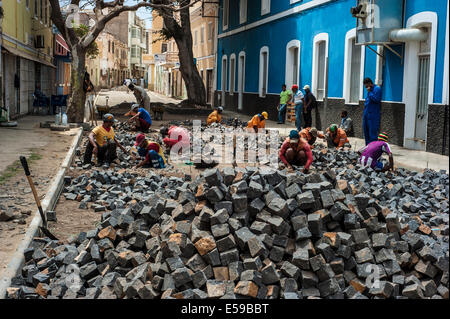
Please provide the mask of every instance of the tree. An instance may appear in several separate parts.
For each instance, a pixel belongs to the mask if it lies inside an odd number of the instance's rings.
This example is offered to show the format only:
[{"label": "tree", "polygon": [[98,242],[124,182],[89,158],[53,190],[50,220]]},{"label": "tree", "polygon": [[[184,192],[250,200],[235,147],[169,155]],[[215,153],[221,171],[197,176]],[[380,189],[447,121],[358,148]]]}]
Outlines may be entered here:
[{"label": "tree", "polygon": [[[72,90],[68,105],[67,114],[70,122],[74,122],[79,123],[83,122],[86,94],[83,89],[83,84],[85,72],[86,54],[98,36],[105,29],[106,24],[123,12],[128,11],[135,11],[141,8],[151,8],[162,11],[165,15],[174,17],[175,12],[180,12],[182,19],[186,19],[186,12],[189,21],[189,7],[201,0],[184,0],[180,1],[168,0],[161,1],[157,0],[135,0],[133,5],[124,5],[124,0],[72,0],[68,1],[54,0],[49,0],[51,7],[51,19],[64,38],[71,51],[72,56],[71,71],[71,84]],[[71,23],[71,19],[78,14],[77,9],[87,5],[92,5],[95,24],[89,27],[87,32],[79,32]],[[190,47],[183,47],[189,50],[188,56],[192,57],[192,61],[188,62],[183,53],[183,60],[180,56],[180,68],[186,83],[192,78],[198,86],[198,81],[194,75],[190,77],[183,74],[189,72],[192,74],[193,57],[192,50],[192,37],[190,32],[190,22],[181,25],[183,35],[189,33]],[[202,98],[197,98],[193,95],[188,93],[189,98],[193,103],[200,104],[206,104],[205,92]],[[69,5],[69,10],[68,15],[62,13],[60,3]],[[184,30],[184,26],[188,26],[189,29]],[[201,79],[197,70],[197,78]],[[191,66],[185,66],[190,62]],[[187,85],[189,91],[191,85]],[[204,87],[202,81],[200,86]],[[177,32],[181,32],[177,28]]]}]

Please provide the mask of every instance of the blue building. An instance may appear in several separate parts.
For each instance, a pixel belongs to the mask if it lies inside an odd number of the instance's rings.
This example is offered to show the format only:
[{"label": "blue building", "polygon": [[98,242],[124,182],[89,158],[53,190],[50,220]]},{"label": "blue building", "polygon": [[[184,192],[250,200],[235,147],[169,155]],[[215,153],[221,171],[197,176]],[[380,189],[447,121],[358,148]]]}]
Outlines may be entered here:
[{"label": "blue building", "polygon": [[[321,129],[339,121],[339,113],[345,108],[354,121],[355,136],[362,137],[362,116],[366,91],[362,83],[365,77],[369,77],[382,88],[381,130],[389,133],[392,143],[410,148],[448,154],[449,85],[448,12],[448,0],[220,0],[217,42],[217,74],[214,104],[249,115],[265,110],[269,112],[270,119],[276,120],[281,84],[286,83],[289,87],[297,83],[301,89],[307,83],[319,102],[313,113],[313,125]],[[352,16],[351,9],[359,4],[367,4],[366,8],[369,14],[365,20]],[[367,28],[372,28],[374,33],[367,33]]]}]

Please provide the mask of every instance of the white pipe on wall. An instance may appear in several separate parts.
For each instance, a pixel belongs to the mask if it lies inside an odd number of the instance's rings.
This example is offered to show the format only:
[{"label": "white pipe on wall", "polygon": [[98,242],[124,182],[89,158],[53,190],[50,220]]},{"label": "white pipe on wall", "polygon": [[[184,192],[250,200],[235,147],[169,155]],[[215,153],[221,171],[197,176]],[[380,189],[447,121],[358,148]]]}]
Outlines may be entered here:
[{"label": "white pipe on wall", "polygon": [[408,28],[404,29],[397,29],[390,31],[389,35],[390,39],[390,40],[398,42],[419,41],[425,41],[428,37],[428,33],[425,31],[421,29],[417,28]]}]

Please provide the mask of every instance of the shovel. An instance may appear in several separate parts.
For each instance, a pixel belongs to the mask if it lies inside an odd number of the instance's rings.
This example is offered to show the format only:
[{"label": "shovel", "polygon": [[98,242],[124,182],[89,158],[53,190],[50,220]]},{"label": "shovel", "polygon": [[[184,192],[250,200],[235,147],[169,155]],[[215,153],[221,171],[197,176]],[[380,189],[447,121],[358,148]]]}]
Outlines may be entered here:
[{"label": "shovel", "polygon": [[24,156],[20,156],[20,160],[23,167],[30,186],[32,190],[41,218],[43,222],[43,226],[39,226],[39,228],[44,235],[53,240],[59,240],[48,230],[47,225],[47,221],[43,212],[43,210],[36,190],[32,180],[27,161],[25,157]]}]

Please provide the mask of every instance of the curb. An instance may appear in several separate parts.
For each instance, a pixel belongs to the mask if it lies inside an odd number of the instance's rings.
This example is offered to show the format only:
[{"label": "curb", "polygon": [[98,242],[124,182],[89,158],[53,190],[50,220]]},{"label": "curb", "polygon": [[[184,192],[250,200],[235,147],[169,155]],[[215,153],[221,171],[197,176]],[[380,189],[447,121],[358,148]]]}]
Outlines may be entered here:
[{"label": "curb", "polygon": [[[17,248],[8,265],[4,272],[3,278],[0,279],[0,299],[5,299],[7,295],[7,289],[10,285],[12,280],[20,270],[24,262],[24,250],[29,247],[33,239],[38,232],[38,227],[43,224],[38,210],[36,210],[34,217],[30,224],[22,241]],[[67,168],[69,168],[75,154],[75,150],[78,146],[81,140],[83,129],[79,127],[74,140],[60,168],[47,192],[45,197],[41,203],[44,212],[53,209],[58,199],[63,186],[64,178]]]}]

